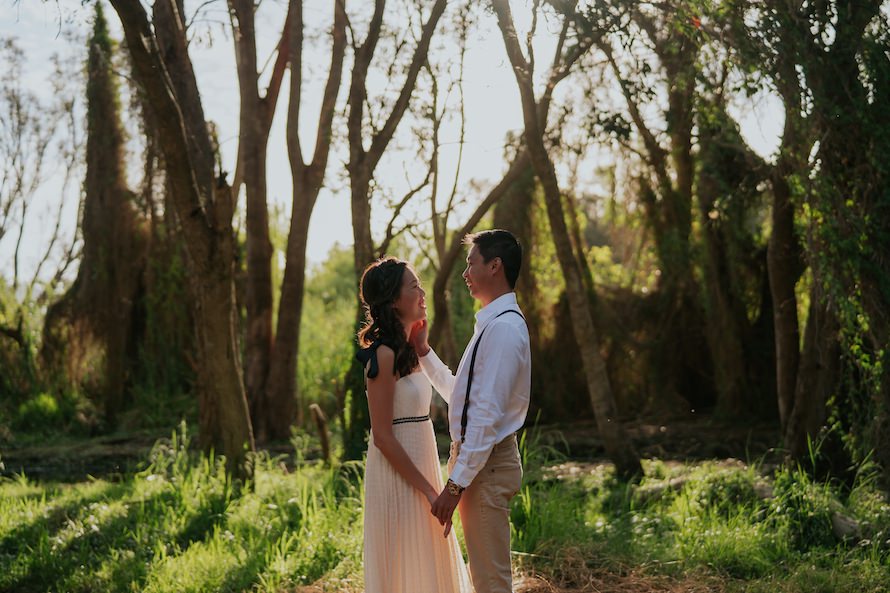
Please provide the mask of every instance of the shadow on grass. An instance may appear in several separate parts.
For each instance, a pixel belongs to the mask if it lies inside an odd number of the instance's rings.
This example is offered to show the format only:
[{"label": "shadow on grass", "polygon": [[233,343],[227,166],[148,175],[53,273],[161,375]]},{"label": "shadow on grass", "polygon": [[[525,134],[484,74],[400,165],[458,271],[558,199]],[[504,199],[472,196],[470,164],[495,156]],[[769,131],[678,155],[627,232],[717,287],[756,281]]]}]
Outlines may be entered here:
[{"label": "shadow on grass", "polygon": [[75,496],[65,503],[60,505],[47,505],[51,507],[48,515],[41,511],[31,521],[22,523],[18,525],[0,539],[0,554],[5,555],[9,554],[16,555],[24,553],[28,547],[42,535],[50,537],[63,527],[67,520],[76,516],[85,507],[95,502],[128,496],[132,489],[132,485],[116,484],[108,483],[106,486],[86,496]]},{"label": "shadow on grass", "polygon": [[212,533],[215,528],[226,525],[228,507],[231,500],[227,493],[214,493],[198,510],[194,515],[190,516],[186,523],[172,539],[178,549],[184,550],[194,543],[206,540],[208,535]]},{"label": "shadow on grass", "polygon": [[635,526],[640,517],[632,496],[633,486],[611,478],[592,486],[577,482],[546,479],[528,483],[527,488],[514,501],[511,510],[511,520],[514,530],[513,549],[522,564],[528,564],[536,570],[587,573],[592,570],[615,570],[648,558],[653,549],[653,541],[641,542],[635,535]]},{"label": "shadow on grass", "polygon": [[[27,545],[21,548],[20,558],[23,562],[16,574],[7,574],[0,578],[0,592],[28,593],[42,591],[95,591],[99,581],[106,581],[102,588],[107,591],[123,591],[140,590],[148,575],[155,550],[153,544],[156,540],[174,542],[174,553],[185,550],[193,543],[204,540],[216,526],[225,522],[226,497],[222,494],[211,497],[176,534],[165,534],[157,523],[157,517],[163,517],[161,510],[170,507],[177,499],[176,493],[168,491],[156,494],[143,500],[129,501],[126,513],[116,516],[73,538],[60,548],[53,549],[50,538],[45,532],[36,545]],[[114,560],[110,574],[101,577],[96,574],[107,560]],[[136,534],[141,532],[147,535],[137,539]]]}]

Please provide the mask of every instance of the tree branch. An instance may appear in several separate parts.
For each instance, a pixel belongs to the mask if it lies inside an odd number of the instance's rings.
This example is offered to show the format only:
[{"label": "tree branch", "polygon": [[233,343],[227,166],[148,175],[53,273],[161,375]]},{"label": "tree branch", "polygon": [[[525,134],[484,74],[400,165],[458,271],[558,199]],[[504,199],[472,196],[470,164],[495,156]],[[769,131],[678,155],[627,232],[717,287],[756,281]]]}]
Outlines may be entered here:
[{"label": "tree branch", "polygon": [[621,74],[620,69],[606,40],[601,39],[596,42],[598,47],[604,52],[614,72],[629,110],[632,119],[643,139],[648,155],[647,159],[655,170],[660,184],[670,187],[671,183],[667,170],[666,153],[647,126],[637,105],[634,100],[628,84]]},{"label": "tree branch", "polygon": [[333,44],[330,69],[323,96],[314,154],[310,169],[310,176],[316,179],[315,183],[320,186],[322,177],[326,168],[332,137],[332,124],[336,109],[336,102],[340,87],[346,44],[346,15],[344,0],[334,0],[334,23],[332,29]]},{"label": "tree branch", "polygon": [[369,167],[373,169],[379,161],[386,147],[392,139],[393,135],[407,108],[416,83],[417,77],[427,57],[429,46],[436,27],[446,5],[446,0],[436,0],[429,17],[423,28],[420,42],[416,48],[403,85],[392,111],[378,134],[374,136],[367,154]]},{"label": "tree branch", "polygon": [[[168,180],[174,193],[181,197],[176,202],[180,222],[189,233],[204,234],[210,233],[215,224],[208,219],[202,205],[198,182],[194,177],[190,164],[193,159],[188,144],[183,114],[177,100],[173,85],[152,31],[147,14],[138,0],[110,0],[121,20],[129,50],[133,59],[133,65],[144,90],[156,112],[159,134],[165,144],[166,166],[170,173]],[[196,259],[205,259],[207,254],[195,254]],[[202,241],[197,243],[210,245]]]}]

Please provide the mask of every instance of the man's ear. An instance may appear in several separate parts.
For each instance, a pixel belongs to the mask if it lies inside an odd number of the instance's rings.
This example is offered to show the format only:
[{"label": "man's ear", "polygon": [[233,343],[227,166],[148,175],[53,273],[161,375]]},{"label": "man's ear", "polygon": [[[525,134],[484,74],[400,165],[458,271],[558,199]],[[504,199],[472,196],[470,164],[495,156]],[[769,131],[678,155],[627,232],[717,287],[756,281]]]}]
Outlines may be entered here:
[{"label": "man's ear", "polygon": [[490,261],[492,273],[497,273],[498,270],[503,267],[503,263],[501,257],[495,257]]}]

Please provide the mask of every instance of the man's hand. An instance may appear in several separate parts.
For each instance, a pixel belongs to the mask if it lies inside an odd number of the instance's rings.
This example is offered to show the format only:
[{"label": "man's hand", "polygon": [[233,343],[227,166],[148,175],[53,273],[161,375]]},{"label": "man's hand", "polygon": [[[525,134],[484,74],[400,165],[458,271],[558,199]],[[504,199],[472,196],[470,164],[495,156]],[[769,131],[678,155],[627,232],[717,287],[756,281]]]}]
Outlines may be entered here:
[{"label": "man's hand", "polygon": [[409,335],[409,341],[412,345],[417,353],[420,357],[424,356],[429,352],[430,348],[428,342],[428,323],[427,319],[423,319],[414,323],[411,328]]},{"label": "man's hand", "polygon": [[452,495],[445,489],[439,496],[433,504],[431,512],[439,521],[441,525],[445,526],[444,534],[447,538],[452,526],[452,519],[454,511],[460,501],[461,495]]}]

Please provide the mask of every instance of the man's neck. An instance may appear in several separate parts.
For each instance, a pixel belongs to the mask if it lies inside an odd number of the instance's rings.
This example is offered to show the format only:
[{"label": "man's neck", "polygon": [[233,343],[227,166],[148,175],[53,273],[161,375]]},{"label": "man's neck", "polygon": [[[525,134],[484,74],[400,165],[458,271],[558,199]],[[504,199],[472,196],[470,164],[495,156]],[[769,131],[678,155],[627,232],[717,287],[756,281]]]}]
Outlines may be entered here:
[{"label": "man's neck", "polygon": [[512,289],[506,288],[479,299],[480,304],[483,308],[487,306],[494,301],[503,296],[514,291]]}]

